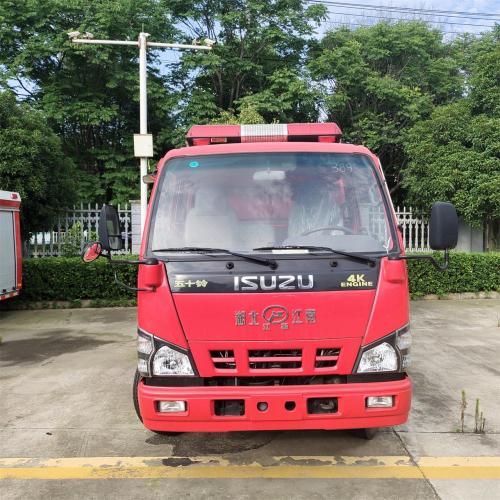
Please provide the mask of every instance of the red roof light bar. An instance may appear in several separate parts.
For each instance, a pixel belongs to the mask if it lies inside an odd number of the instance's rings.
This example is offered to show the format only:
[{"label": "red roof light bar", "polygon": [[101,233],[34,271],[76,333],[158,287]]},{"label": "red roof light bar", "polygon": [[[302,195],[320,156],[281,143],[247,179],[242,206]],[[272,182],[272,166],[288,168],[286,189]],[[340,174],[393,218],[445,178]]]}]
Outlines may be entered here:
[{"label": "red roof light bar", "polygon": [[296,123],[292,124],[266,124],[244,125],[194,125],[188,132],[186,136],[187,145],[193,146],[225,143],[262,142],[318,142],[329,143],[338,142],[342,134],[341,130],[336,123]]}]

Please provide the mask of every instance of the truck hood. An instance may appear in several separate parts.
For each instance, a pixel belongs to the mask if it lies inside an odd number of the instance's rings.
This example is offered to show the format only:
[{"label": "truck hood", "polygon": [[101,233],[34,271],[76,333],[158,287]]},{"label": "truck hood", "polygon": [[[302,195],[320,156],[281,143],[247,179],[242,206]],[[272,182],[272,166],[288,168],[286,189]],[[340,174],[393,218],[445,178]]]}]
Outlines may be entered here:
[{"label": "truck hood", "polygon": [[375,289],[364,290],[268,293],[173,293],[174,302],[185,335],[188,341],[269,341],[353,338],[361,339],[365,333],[375,297]]},{"label": "truck hood", "polygon": [[207,260],[200,262],[167,262],[168,281],[177,313],[187,341],[269,341],[348,338],[361,339],[365,334],[374,301],[379,278],[380,262],[372,267],[352,260],[340,259],[332,264],[331,257],[280,260],[278,269],[273,270],[245,261],[239,261],[228,267],[226,260]]}]

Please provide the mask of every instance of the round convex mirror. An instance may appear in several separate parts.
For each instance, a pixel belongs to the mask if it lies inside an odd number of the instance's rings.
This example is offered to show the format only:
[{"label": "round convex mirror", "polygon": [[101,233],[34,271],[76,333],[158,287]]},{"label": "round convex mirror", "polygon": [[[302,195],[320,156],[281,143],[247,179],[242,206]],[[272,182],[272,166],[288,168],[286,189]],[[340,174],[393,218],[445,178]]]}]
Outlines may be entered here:
[{"label": "round convex mirror", "polygon": [[84,249],[82,253],[82,257],[83,261],[87,263],[96,260],[101,255],[102,249],[101,244],[97,242],[92,242],[87,245]]}]

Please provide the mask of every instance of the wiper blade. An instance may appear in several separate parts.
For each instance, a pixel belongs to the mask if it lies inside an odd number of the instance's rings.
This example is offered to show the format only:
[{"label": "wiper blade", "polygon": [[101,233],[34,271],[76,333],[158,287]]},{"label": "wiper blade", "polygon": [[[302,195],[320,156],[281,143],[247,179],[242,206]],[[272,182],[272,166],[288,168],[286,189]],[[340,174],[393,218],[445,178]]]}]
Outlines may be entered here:
[{"label": "wiper blade", "polygon": [[223,253],[239,257],[248,261],[254,262],[263,265],[267,266],[273,269],[277,267],[276,261],[270,259],[260,258],[237,252],[226,249],[207,247],[180,247],[178,248],[167,248],[153,249],[153,252],[179,252],[208,253]]},{"label": "wiper blade", "polygon": [[352,260],[375,266],[376,262],[375,260],[369,257],[333,249],[329,247],[322,246],[302,245],[286,245],[284,246],[276,246],[260,247],[252,249],[255,251],[263,250],[261,251],[270,250],[302,250],[319,251],[323,251],[335,254],[344,256]]}]

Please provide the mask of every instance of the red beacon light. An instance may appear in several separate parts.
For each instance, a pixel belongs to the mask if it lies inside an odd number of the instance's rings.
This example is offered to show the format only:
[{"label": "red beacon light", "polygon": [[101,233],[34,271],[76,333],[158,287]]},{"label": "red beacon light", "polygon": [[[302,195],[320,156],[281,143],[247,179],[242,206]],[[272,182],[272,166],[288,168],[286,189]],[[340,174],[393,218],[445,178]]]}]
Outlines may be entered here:
[{"label": "red beacon light", "polygon": [[203,146],[213,144],[259,142],[311,142],[332,143],[339,142],[342,132],[336,123],[295,123],[293,124],[266,124],[244,125],[195,125],[187,132],[186,141],[188,146]]}]

